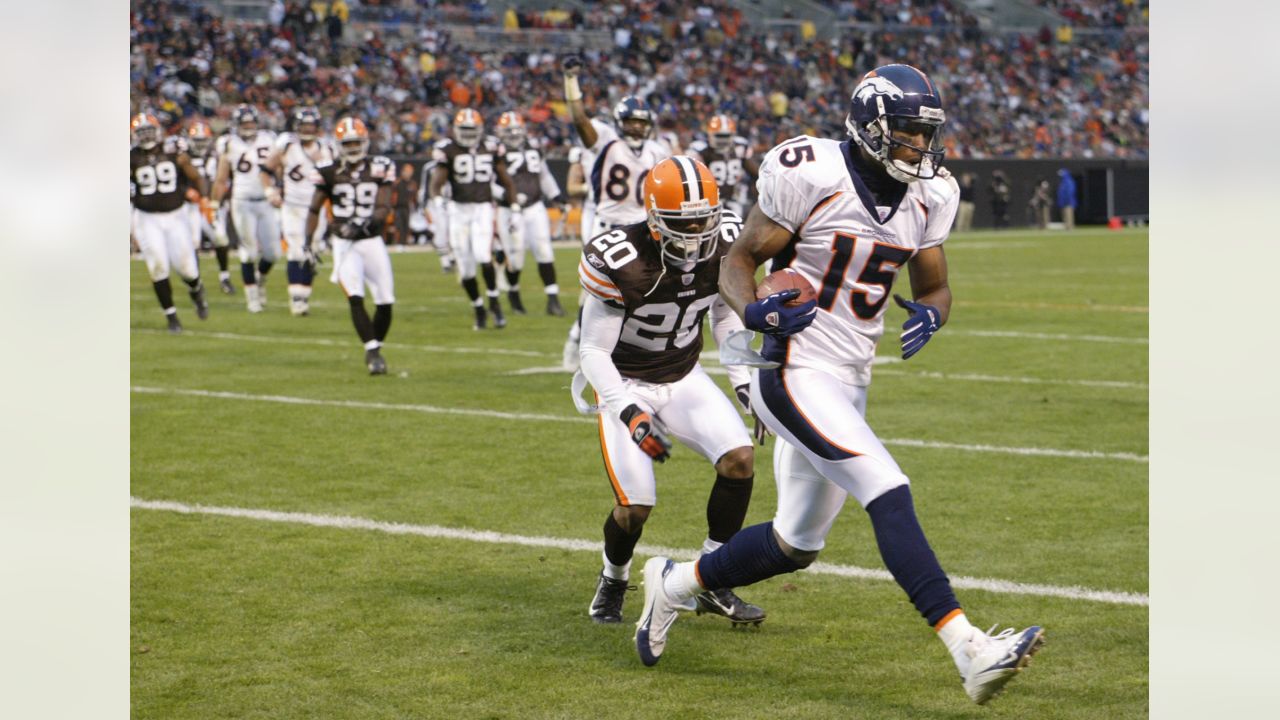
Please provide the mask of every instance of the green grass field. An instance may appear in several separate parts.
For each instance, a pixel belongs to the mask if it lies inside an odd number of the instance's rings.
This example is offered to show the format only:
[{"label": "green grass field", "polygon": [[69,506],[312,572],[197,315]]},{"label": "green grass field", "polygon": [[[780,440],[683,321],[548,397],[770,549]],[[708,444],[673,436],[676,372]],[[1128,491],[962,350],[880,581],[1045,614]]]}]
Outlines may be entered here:
[{"label": "green grass field", "polygon": [[[958,234],[947,243],[955,305],[949,325],[913,360],[877,366],[868,418],[909,476],[924,529],[951,576],[1076,589],[1072,594],[959,588],[958,594],[975,625],[1045,625],[1048,645],[1004,694],[981,709],[968,701],[945,650],[893,582],[805,571],[741,590],[770,613],[760,628],[733,631],[721,618],[685,616],[676,624],[661,665],[643,668],[631,640],[643,593],[629,593],[624,626],[596,626],[585,615],[599,567],[600,527],[613,502],[592,423],[574,414],[565,373],[518,371],[557,366],[570,319],[544,316],[537,272],[526,271],[524,295],[531,312],[500,331],[474,332],[463,293],[430,252],[393,255],[398,303],[385,354],[392,374],[370,378],[338,287],[320,279],[309,318],[288,316],[282,265],[272,274],[268,312],[250,316],[240,298],[218,294],[213,258],[201,258],[213,314],[200,323],[179,284],[174,291],[187,334],[168,336],[142,263],[132,263],[131,363],[131,685],[133,718],[185,718],[1134,718],[1148,715],[1148,384],[1148,236],[1145,230],[1017,232]],[[705,536],[705,501],[714,473],[694,452],[679,446],[659,472],[659,500],[638,550],[632,581],[654,546],[692,552]],[[870,526],[857,504],[849,503],[828,540],[821,563],[882,569]],[[758,452],[749,525],[772,517],[775,496],[768,448]],[[576,251],[563,247],[556,255],[566,308],[574,305]],[[882,353],[892,353],[903,312],[892,309]],[[529,536],[531,545],[466,530]],[[1083,600],[1080,589],[1116,594]],[[266,511],[346,518],[327,521]]]}]

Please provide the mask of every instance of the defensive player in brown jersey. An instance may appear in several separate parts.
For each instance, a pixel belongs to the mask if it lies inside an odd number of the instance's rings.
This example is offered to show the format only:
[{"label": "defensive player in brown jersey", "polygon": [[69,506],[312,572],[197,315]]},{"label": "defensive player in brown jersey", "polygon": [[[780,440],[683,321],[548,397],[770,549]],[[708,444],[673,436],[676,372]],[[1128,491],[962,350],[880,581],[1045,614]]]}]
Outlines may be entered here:
[{"label": "defensive player in brown jersey", "polygon": [[[213,184],[216,178],[219,154],[215,150],[214,136],[208,123],[200,119],[195,119],[187,128],[186,135],[192,162],[207,183],[209,196],[213,194]],[[202,216],[200,220],[201,232],[213,247],[219,270],[219,288],[225,294],[234,294],[234,287],[231,283],[228,262],[229,241],[226,233],[217,231],[216,207],[210,201],[200,206],[199,211]]]},{"label": "defensive player in brown jersey", "polygon": [[508,296],[512,311],[518,314],[525,314],[519,291],[519,281],[523,267],[526,246],[532,251],[547,296],[546,313],[562,317],[565,313],[559,301],[547,205],[564,202],[559,186],[546,165],[539,139],[528,137],[524,121],[518,113],[509,110],[501,115],[497,124],[497,134],[504,146],[506,165],[518,192],[523,195],[522,210],[518,215],[502,205],[498,209],[498,225],[499,237],[506,256],[505,274],[509,287]]},{"label": "defensive player in brown jersey", "polygon": [[[752,491],[754,455],[751,440],[737,409],[700,366],[703,317],[711,311],[713,335],[718,343],[743,324],[720,299],[717,287],[721,260],[737,234],[742,219],[722,212],[717,185],[706,166],[683,155],[659,162],[645,178],[643,193],[648,220],[604,232],[585,244],[578,275],[585,292],[579,372],[591,383],[597,396],[601,450],[616,503],[604,523],[603,567],[588,614],[599,623],[620,623],[633,551],[657,498],[653,462],[663,462],[670,454],[669,434],[712,462],[717,475],[707,503],[708,534],[701,551],[712,552],[742,528]],[[728,588],[716,588],[697,597],[696,610],[724,615],[735,623],[759,623],[766,615],[760,608],[742,601]],[[740,398],[748,396],[750,378],[745,367],[732,366],[729,377]]]},{"label": "defensive player in brown jersey", "polygon": [[157,119],[146,112],[131,117],[130,183],[132,204],[134,208],[133,227],[135,238],[144,256],[155,291],[172,334],[183,331],[173,302],[169,274],[172,267],[188,286],[198,317],[203,320],[209,315],[199,274],[196,253],[197,240],[185,204],[190,199],[203,202],[206,194],[205,182],[191,162],[182,137],[161,138],[161,128]]},{"label": "defensive player in brown jersey", "polygon": [[688,154],[706,164],[711,171],[723,193],[722,199],[727,207],[737,213],[745,216],[749,201],[749,183],[753,183],[759,174],[759,160],[752,155],[750,143],[737,133],[736,121],[727,114],[716,114],[709,119],[704,127],[706,139],[696,141],[690,145]]},{"label": "defensive player in brown jersey", "polygon": [[[394,162],[383,156],[368,156],[369,134],[365,124],[357,118],[347,117],[338,121],[334,135],[339,145],[339,160],[335,163],[323,163],[317,167],[318,177],[302,238],[306,252],[311,253],[310,245],[319,221],[319,215],[326,201],[331,201],[332,222],[329,226],[338,283],[348,298],[355,329],[365,349],[365,363],[371,375],[387,374],[387,364],[379,351],[391,325],[394,297],[394,284],[391,264],[382,235],[391,209],[391,190],[396,177]],[[366,284],[371,289],[375,305],[375,314],[371,321],[363,302]]]},{"label": "defensive player in brown jersey", "polygon": [[[465,107],[455,115],[452,138],[441,141],[434,149],[432,157],[436,164],[429,183],[429,194],[432,212],[443,212],[447,206],[450,243],[454,250],[461,283],[474,308],[476,331],[486,327],[487,315],[475,276],[478,267],[484,278],[495,327],[505,327],[506,321],[501,309],[496,273],[492,260],[494,220],[492,183],[496,180],[503,186],[512,214],[519,214],[521,206],[519,195],[507,171],[505,156],[497,139],[485,136],[483,120],[477,111]],[[451,198],[447,203],[441,194],[446,183],[450,186]]]}]

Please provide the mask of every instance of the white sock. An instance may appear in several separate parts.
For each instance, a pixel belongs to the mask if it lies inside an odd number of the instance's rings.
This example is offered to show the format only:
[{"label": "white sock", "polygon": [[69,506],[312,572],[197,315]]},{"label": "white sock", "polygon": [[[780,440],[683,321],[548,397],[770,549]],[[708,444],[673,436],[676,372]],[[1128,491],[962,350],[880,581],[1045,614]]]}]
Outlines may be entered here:
[{"label": "white sock", "polygon": [[219,271],[219,277],[220,281],[223,280],[230,280],[230,271]]},{"label": "white sock", "polygon": [[602,552],[603,564],[603,572],[604,576],[612,579],[625,581],[629,580],[629,570],[631,566],[631,560],[623,565],[616,565],[611,562],[606,554]]},{"label": "white sock", "polygon": [[724,544],[713,540],[708,537],[704,541],[699,553],[701,555],[712,553]]},{"label": "white sock", "polygon": [[364,343],[364,348],[367,350],[371,350],[380,348],[381,344],[378,340],[374,339]]},{"label": "white sock", "polygon": [[559,290],[557,282],[545,287],[545,291],[547,295],[557,295]]},{"label": "white sock", "polygon": [[969,623],[963,611],[953,611],[956,613],[941,621],[941,627],[936,628],[937,635],[951,653],[958,669],[962,674],[967,670],[969,663],[969,657],[966,651],[969,641],[976,629]]},{"label": "white sock", "polygon": [[696,561],[677,563],[664,580],[663,589],[669,600],[678,604],[705,591],[698,581],[696,570]]}]

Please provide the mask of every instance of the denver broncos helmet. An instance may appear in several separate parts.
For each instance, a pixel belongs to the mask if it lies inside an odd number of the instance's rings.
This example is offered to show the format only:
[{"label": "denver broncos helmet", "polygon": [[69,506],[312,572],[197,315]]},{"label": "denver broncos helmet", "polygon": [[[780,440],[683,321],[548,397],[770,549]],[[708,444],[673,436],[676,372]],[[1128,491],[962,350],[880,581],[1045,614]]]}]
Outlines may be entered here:
[{"label": "denver broncos helmet", "polygon": [[258,112],[254,106],[247,104],[239,104],[233,112],[231,124],[235,129],[237,135],[247,141],[252,141],[258,131]]},{"label": "denver broncos helmet", "polygon": [[302,142],[307,143],[315,140],[319,133],[321,118],[319,111],[313,106],[301,106],[295,110],[293,116],[294,130]]},{"label": "denver broncos helmet", "polygon": [[[652,134],[654,126],[654,114],[643,100],[635,96],[626,96],[615,105],[613,112],[613,117],[619,133],[629,147],[638,151]],[[640,121],[643,125],[637,123],[628,121]]]},{"label": "denver broncos helmet", "polygon": [[[944,158],[943,129],[946,119],[938,89],[925,73],[910,65],[892,64],[876,68],[865,75],[852,94],[845,127],[856,143],[879,161],[891,177],[905,183],[934,177]],[[895,147],[905,147],[919,154],[916,162],[893,159],[892,153]],[[905,136],[923,139],[920,145],[905,141]],[[895,138],[895,131],[904,139]]]}]

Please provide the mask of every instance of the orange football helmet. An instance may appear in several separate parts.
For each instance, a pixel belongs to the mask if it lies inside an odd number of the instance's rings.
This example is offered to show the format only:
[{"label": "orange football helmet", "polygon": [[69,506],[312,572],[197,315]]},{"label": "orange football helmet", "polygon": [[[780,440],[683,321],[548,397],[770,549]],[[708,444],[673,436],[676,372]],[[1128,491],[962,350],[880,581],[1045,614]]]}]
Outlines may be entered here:
[{"label": "orange football helmet", "polygon": [[153,148],[159,143],[161,136],[161,128],[158,119],[150,113],[143,112],[131,117],[130,127],[131,131],[131,139],[134,144],[148,150]]},{"label": "orange football helmet", "polygon": [[736,121],[731,117],[724,114],[717,114],[708,120],[704,128],[708,138],[708,142],[711,147],[721,153],[728,153],[733,146],[733,138],[736,134]]},{"label": "orange football helmet", "polygon": [[335,128],[335,137],[339,145],[341,158],[348,163],[357,163],[366,156],[370,142],[369,132],[363,121],[358,118],[350,116],[340,119]]},{"label": "orange football helmet", "polygon": [[504,144],[513,149],[517,149],[523,146],[527,136],[525,124],[519,113],[512,111],[507,111],[500,116],[497,122],[497,134]]},{"label": "orange football helmet", "polygon": [[476,110],[469,108],[463,108],[456,113],[453,125],[454,140],[460,146],[469,148],[476,147],[482,138],[484,122],[482,116]]},{"label": "orange football helmet", "polygon": [[714,256],[720,234],[721,216],[722,210],[717,183],[705,164],[687,156],[679,155],[662,160],[648,173],[644,181],[643,192],[649,227],[654,237],[660,244],[663,261],[672,265],[703,262]]},{"label": "orange football helmet", "polygon": [[208,123],[200,119],[195,119],[188,127],[186,133],[187,138],[194,154],[198,156],[204,156],[207,152],[213,140],[213,134]]}]

